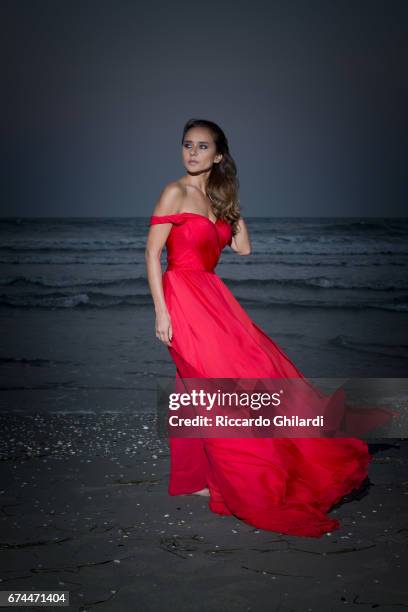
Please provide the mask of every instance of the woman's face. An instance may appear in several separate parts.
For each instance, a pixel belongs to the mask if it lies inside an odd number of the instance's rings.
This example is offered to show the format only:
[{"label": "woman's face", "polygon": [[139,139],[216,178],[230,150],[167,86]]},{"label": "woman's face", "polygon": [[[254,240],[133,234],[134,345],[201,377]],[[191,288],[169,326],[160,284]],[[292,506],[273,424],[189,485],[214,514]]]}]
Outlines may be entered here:
[{"label": "woman's face", "polygon": [[214,163],[218,163],[221,159],[222,155],[217,153],[216,146],[211,133],[208,129],[201,127],[194,127],[187,131],[184,138],[182,146],[183,163],[189,172],[197,173],[211,170]]}]

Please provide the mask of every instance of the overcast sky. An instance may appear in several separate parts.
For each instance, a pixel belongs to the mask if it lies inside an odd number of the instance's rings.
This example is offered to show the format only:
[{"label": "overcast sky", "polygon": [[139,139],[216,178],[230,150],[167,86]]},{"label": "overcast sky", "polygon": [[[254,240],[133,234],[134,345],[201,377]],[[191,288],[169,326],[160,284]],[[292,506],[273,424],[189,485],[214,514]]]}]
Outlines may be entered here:
[{"label": "overcast sky", "polygon": [[163,185],[186,174],[181,161],[181,136],[184,123],[191,117],[203,117],[219,123],[226,133],[239,173],[243,216],[355,216],[406,216],[407,195],[407,155],[406,120],[408,104],[408,1],[261,1],[141,2],[134,0],[1,0],[2,123],[2,216],[149,216]]}]

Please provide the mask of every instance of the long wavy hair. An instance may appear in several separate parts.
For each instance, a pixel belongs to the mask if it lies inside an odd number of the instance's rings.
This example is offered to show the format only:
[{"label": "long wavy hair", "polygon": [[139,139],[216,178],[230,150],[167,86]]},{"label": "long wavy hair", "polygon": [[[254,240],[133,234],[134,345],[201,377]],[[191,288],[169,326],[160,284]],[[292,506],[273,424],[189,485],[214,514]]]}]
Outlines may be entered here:
[{"label": "long wavy hair", "polygon": [[240,217],[239,182],[237,175],[237,167],[229,151],[228,141],[222,129],[214,122],[203,119],[196,119],[192,118],[186,123],[183,129],[182,145],[186,134],[191,128],[198,127],[203,127],[208,129],[212,134],[216,147],[216,152],[223,155],[220,163],[214,163],[207,181],[206,188],[207,195],[212,203],[212,209],[215,216],[226,220],[232,225],[233,236],[237,230],[237,223]]}]

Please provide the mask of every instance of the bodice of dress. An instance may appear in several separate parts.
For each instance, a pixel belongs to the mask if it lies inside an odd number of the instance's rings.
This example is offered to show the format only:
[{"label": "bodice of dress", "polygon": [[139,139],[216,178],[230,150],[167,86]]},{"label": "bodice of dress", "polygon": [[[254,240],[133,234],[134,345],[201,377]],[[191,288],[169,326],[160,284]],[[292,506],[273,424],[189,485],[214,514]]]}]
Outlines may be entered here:
[{"label": "bodice of dress", "polygon": [[231,245],[232,237],[232,228],[228,221],[219,218],[215,223],[205,216],[197,213],[184,212],[171,215],[154,216],[150,217],[149,225],[164,223],[171,223],[172,227],[166,242],[167,256],[167,266],[166,271],[177,269],[189,269],[213,272],[219,260],[222,250],[227,244]]}]

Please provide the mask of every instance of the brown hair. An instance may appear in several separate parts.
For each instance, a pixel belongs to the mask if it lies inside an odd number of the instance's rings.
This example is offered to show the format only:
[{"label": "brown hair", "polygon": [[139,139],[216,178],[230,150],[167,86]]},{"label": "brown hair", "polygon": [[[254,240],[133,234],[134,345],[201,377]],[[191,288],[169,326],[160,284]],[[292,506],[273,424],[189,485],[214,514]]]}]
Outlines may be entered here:
[{"label": "brown hair", "polygon": [[214,163],[207,181],[206,189],[207,195],[212,203],[212,209],[217,218],[221,218],[227,220],[232,226],[234,235],[236,232],[236,225],[240,217],[239,184],[236,165],[229,151],[228,141],[223,131],[216,123],[203,119],[190,119],[185,125],[183,130],[182,145],[187,131],[194,127],[203,127],[208,129],[212,134],[216,147],[216,152],[223,155],[220,163]]}]

